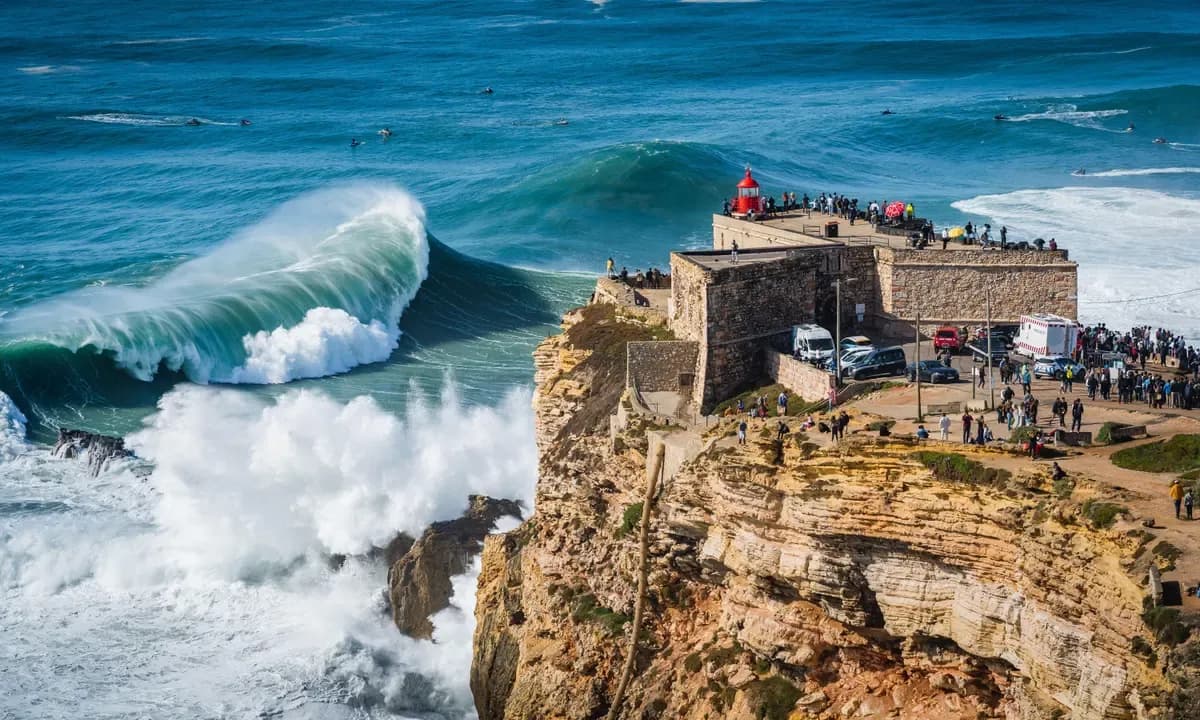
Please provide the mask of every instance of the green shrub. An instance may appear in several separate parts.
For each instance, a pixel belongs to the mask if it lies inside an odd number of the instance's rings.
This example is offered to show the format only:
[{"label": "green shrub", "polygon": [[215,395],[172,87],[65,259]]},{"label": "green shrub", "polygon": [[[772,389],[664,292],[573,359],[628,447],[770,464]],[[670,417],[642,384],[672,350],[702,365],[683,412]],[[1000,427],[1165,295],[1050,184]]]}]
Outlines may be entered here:
[{"label": "green shrub", "polygon": [[709,651],[706,660],[714,665],[718,667],[723,667],[733,663],[741,656],[744,651],[743,647],[736,640],[732,645],[714,649]]},{"label": "green shrub", "polygon": [[1094,528],[1101,529],[1108,529],[1115,523],[1118,516],[1126,514],[1128,510],[1123,506],[1117,504],[1093,500],[1090,499],[1083,504],[1082,509],[1083,514]]},{"label": "green shrub", "polygon": [[1039,432],[1038,428],[1031,426],[1022,426],[1014,429],[1010,435],[1010,442],[1020,444],[1027,443]]},{"label": "green shrub", "polygon": [[691,673],[696,673],[701,670],[703,663],[700,655],[697,651],[687,656],[684,661],[684,669]]},{"label": "green shrub", "polygon": [[643,503],[639,502],[627,506],[623,513],[622,521],[617,534],[618,537],[625,537],[640,525],[641,518],[643,510]]},{"label": "green shrub", "polygon": [[1155,636],[1159,641],[1171,646],[1175,646],[1186,640],[1190,633],[1190,629],[1179,622],[1180,611],[1174,608],[1160,607],[1150,607],[1142,615],[1143,620],[1148,627],[1155,631]]},{"label": "green shrub", "polygon": [[1012,476],[1007,470],[987,467],[958,453],[946,453],[934,451],[918,451],[910,456],[932,471],[935,477],[942,481],[962,483],[973,483],[991,485],[1004,485]]},{"label": "green shrub", "polygon": [[1170,472],[1185,472],[1200,469],[1200,435],[1194,434],[1175,435],[1168,440],[1149,443],[1119,451],[1112,455],[1112,463],[1122,468],[1161,473]]},{"label": "green shrub", "polygon": [[754,711],[756,720],[787,720],[801,694],[799,690],[794,684],[779,676],[775,676],[750,683],[745,690],[751,706]]},{"label": "green shrub", "polygon": [[1104,422],[1096,434],[1096,441],[1101,444],[1113,444],[1112,431],[1117,428],[1125,427],[1125,424],[1113,422]]},{"label": "green shrub", "polygon": [[589,621],[599,623],[610,635],[620,635],[625,624],[631,621],[631,617],[599,605],[595,596],[589,592],[572,599],[572,618],[578,622]]}]

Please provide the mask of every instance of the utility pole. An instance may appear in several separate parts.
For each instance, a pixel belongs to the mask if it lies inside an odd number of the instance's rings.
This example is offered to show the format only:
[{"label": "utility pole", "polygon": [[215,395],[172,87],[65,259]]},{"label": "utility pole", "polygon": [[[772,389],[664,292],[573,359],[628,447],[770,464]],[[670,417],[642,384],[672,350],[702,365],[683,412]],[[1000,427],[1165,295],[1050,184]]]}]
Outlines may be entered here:
[{"label": "utility pole", "polygon": [[924,421],[922,409],[920,367],[921,360],[920,355],[921,347],[920,324],[920,314],[919,309],[916,310],[915,335],[916,344],[915,359],[916,397],[917,407],[917,421],[920,423]]},{"label": "utility pole", "polygon": [[993,374],[992,339],[991,307],[990,304],[990,286],[985,288],[986,296],[986,317],[988,338],[987,343],[987,351],[988,355],[987,364],[987,375],[990,398],[990,408],[995,409],[994,385]]},{"label": "utility pole", "polygon": [[842,369],[840,365],[840,359],[842,350],[841,345],[841,297],[840,288],[841,282],[840,278],[835,278],[836,310],[835,330],[836,336],[834,353],[835,387],[840,387],[841,381]]}]

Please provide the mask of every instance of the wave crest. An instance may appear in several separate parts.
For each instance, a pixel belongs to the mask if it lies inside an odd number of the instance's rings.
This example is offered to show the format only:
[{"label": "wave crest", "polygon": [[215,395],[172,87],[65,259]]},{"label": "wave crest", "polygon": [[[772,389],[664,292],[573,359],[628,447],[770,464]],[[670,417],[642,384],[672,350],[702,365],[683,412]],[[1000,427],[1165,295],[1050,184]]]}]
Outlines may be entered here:
[{"label": "wave crest", "polygon": [[0,321],[0,347],[43,343],[68,349],[108,354],[133,377],[149,382],[164,367],[197,382],[278,382],[345,371],[357,365],[386,359],[399,337],[398,319],[428,274],[429,247],[421,204],[397,188],[359,185],[316,192],[297,198],[204,256],[188,261],[145,287],[92,286],[24,309]]}]

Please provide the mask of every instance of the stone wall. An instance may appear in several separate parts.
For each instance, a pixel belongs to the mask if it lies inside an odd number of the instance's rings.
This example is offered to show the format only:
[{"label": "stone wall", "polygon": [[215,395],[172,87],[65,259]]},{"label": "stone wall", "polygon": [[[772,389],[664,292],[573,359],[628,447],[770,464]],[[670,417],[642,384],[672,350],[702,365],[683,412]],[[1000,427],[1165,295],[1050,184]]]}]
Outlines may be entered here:
[{"label": "stone wall", "polygon": [[814,401],[826,399],[833,384],[833,377],[830,373],[783,353],[767,348],[764,352],[764,366],[767,375],[806,401]]},{"label": "stone wall", "polygon": [[876,324],[889,331],[907,331],[919,308],[923,322],[979,325],[987,320],[987,292],[991,292],[991,314],[993,322],[1016,322],[1021,315],[1036,312],[1049,312],[1072,318],[1077,317],[1077,265],[1067,260],[1065,251],[902,250],[875,248],[880,304]]},{"label": "stone wall", "polygon": [[[798,245],[807,246],[836,246],[837,242],[807,235],[776,226],[766,225],[737,218],[713,214],[713,250],[731,250],[733,241],[737,242],[740,249],[793,247]],[[810,225],[817,228],[821,223],[815,219]]]},{"label": "stone wall", "polygon": [[678,338],[698,341],[697,366],[692,399],[697,408],[704,410],[762,377],[764,350],[771,342],[785,340],[792,325],[812,321],[815,317],[817,272],[829,259],[826,253],[799,250],[769,261],[753,262],[755,251],[745,252],[741,263],[730,263],[726,253],[673,253],[671,263],[674,280],[668,322]]},{"label": "stone wall", "polygon": [[694,380],[699,343],[695,341],[635,341],[627,343],[626,388],[635,384],[640,392],[683,391],[690,393]]}]

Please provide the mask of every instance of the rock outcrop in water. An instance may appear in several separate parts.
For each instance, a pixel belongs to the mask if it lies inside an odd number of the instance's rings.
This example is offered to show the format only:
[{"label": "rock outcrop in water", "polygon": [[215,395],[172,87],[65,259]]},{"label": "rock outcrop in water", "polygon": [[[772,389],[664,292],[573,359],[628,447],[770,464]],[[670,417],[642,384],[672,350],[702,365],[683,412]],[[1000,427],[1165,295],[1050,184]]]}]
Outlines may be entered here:
[{"label": "rock outcrop in water", "polygon": [[520,518],[522,509],[513,501],[473,495],[467,510],[460,519],[435,523],[427,529],[415,543],[403,537],[389,546],[387,553],[389,564],[389,597],[395,624],[405,634],[418,639],[430,639],[434,630],[430,617],[448,606],[453,592],[451,578],[465,572],[482,548],[484,537],[495,528],[497,520],[506,515]]},{"label": "rock outcrop in water", "polygon": [[70,459],[86,455],[89,471],[94,476],[98,476],[112,459],[132,457],[133,453],[125,448],[123,438],[108,436],[86,431],[60,428],[58,432],[58,438],[53,450],[54,456]]},{"label": "rock outcrop in water", "polygon": [[[654,508],[648,557],[648,607],[629,690],[617,718],[854,718],[1072,720],[1196,717],[1185,687],[1200,659],[1195,641],[1180,646],[1144,613],[1141,577],[1152,559],[1144,532],[1124,522],[1105,530],[1088,520],[1078,503],[1021,459],[993,450],[963,450],[964,475],[932,470],[911,440],[860,436],[836,446],[795,433],[776,443],[773,425],[756,421],[747,446],[734,443],[728,424],[704,434],[700,453],[668,474]],[[572,420],[616,409],[595,406],[593,357],[613,349],[576,340],[624,336],[576,328],[548,340],[535,353],[538,389],[534,400],[541,455],[535,514],[516,530],[486,539],[478,593],[472,688],[481,720],[605,717],[624,661],[636,585],[636,519],[646,482],[646,458],[653,443],[686,446],[696,435],[632,421],[615,435]],[[616,322],[574,313],[566,322]]]}]

